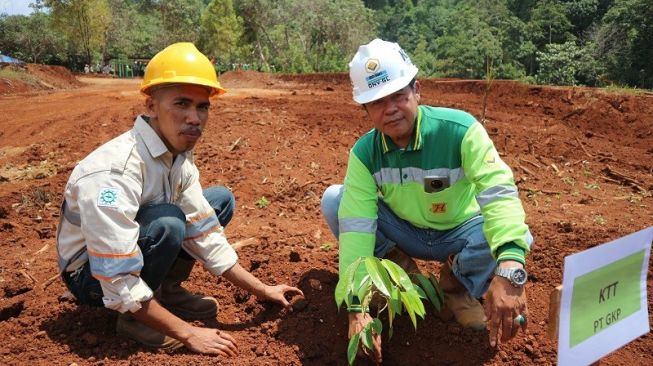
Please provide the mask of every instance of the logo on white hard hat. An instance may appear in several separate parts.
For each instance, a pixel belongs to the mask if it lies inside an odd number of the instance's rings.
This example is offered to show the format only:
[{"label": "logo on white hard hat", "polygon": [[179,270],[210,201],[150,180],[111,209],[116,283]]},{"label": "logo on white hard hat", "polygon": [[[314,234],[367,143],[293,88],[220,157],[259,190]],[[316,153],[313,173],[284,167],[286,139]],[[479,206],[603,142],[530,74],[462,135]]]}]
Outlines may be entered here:
[{"label": "logo on white hard hat", "polygon": [[407,62],[408,64],[412,64],[411,60],[410,58],[402,48],[399,48],[398,51],[404,62]]},{"label": "logo on white hard hat", "polygon": [[379,69],[380,65],[379,61],[377,59],[371,58],[372,59],[368,59],[365,64],[365,70],[369,73],[374,73]]},{"label": "logo on white hard hat", "polygon": [[368,88],[371,89],[390,81],[390,78],[386,70],[382,70],[369,76],[365,79],[367,83]]}]

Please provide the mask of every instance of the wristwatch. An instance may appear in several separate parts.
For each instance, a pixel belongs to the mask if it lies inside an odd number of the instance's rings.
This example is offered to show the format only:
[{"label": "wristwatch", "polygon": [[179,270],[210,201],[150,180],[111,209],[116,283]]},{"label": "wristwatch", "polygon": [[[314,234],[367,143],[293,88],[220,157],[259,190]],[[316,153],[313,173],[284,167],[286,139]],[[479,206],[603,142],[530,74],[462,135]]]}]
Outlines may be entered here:
[{"label": "wristwatch", "polygon": [[527,281],[528,276],[526,270],[522,268],[517,267],[509,268],[505,268],[497,267],[495,270],[495,275],[503,277],[509,280],[513,286],[518,287],[522,287]]}]

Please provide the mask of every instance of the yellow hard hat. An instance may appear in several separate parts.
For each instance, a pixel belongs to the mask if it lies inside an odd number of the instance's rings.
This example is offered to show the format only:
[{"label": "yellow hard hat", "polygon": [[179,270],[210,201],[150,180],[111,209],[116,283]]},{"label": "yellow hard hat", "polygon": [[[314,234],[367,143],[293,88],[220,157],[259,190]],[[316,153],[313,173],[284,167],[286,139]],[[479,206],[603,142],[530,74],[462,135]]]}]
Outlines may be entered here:
[{"label": "yellow hard hat", "polygon": [[207,57],[198,50],[192,43],[186,42],[181,42],[170,45],[158,53],[151,59],[146,68],[144,76],[140,89],[141,93],[149,95],[148,90],[156,85],[167,84],[175,84],[179,83],[205,86],[211,89],[211,97],[225,93],[226,91],[219,83],[214,67]]}]

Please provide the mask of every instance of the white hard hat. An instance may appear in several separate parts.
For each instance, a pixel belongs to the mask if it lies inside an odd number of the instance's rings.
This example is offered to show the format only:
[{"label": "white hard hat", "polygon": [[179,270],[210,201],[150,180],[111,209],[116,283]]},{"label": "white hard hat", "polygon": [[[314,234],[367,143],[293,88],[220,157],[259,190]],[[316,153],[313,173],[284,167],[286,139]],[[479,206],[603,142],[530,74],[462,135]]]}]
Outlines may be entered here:
[{"label": "white hard hat", "polygon": [[351,79],[353,90],[353,100],[360,104],[364,104],[382,98],[399,90],[408,85],[418,72],[417,66],[413,65],[409,57],[397,43],[384,41],[380,39],[375,39],[368,44],[360,46],[349,65]]}]

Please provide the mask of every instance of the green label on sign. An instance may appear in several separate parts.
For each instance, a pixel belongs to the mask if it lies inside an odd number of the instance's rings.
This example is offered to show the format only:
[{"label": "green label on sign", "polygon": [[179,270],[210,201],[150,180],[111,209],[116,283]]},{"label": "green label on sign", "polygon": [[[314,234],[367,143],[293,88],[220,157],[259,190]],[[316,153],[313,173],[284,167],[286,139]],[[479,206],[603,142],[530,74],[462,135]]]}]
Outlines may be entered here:
[{"label": "green label on sign", "polygon": [[641,303],[641,273],[645,252],[643,250],[610,264],[578,277],[574,281],[571,303],[570,322],[570,348],[573,347],[639,310]]}]

